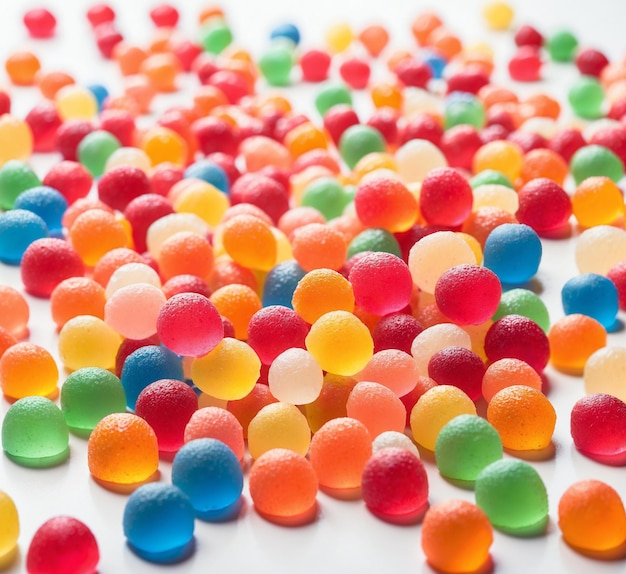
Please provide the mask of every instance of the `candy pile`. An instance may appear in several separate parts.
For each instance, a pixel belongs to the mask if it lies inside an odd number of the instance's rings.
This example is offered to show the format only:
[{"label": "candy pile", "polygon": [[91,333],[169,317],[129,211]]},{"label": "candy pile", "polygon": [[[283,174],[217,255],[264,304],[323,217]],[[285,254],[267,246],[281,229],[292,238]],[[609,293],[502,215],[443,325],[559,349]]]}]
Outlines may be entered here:
[{"label": "candy pile", "polygon": [[[191,40],[178,31],[179,11],[167,3],[152,8],[153,38],[144,46],[124,37],[110,5],[93,5],[85,16],[101,58],[117,68],[124,84],[121,93],[100,84],[83,86],[68,72],[44,70],[35,52],[14,52],[4,62],[10,83],[40,91],[41,99],[23,118],[11,113],[11,91],[0,95],[0,262],[19,267],[22,289],[0,284],[0,387],[10,405],[2,422],[2,447],[11,464],[41,469],[66,463],[72,434],[87,442],[85,470],[99,487],[128,495],[121,523],[130,548],[146,562],[174,563],[193,555],[195,522],[240,521],[247,497],[260,517],[285,526],[321,520],[319,491],[336,499],[357,498],[382,521],[415,526],[427,563],[444,572],[474,572],[490,564],[494,529],[518,537],[545,535],[551,517],[546,484],[531,461],[554,458],[556,417],[570,417],[572,445],[597,465],[626,465],[626,348],[610,345],[607,334],[620,330],[619,311],[626,308],[626,236],[621,182],[626,160],[626,66],[579,44],[570,30],[545,35],[527,24],[510,31],[514,15],[508,3],[493,1],[484,6],[485,25],[511,35],[510,80],[534,83],[548,63],[574,66],[580,71],[565,103],[545,92],[523,97],[493,81],[495,56],[487,45],[469,47],[433,12],[418,13],[410,24],[414,45],[396,50],[382,24],[354,30],[345,22],[328,27],[324,48],[305,48],[295,24],[276,25],[262,54],[253,54],[236,44],[227,14],[217,5],[198,14],[199,34]],[[581,554],[623,558],[626,516],[618,489],[600,480],[577,480],[560,496],[557,521],[564,541]],[[42,517],[25,559],[28,573],[93,573],[97,568],[100,550],[90,529],[75,517]],[[576,235],[577,276],[562,278],[560,318],[550,317],[537,280],[545,243]],[[9,484],[0,484],[0,568],[13,565],[20,525]],[[49,300],[50,321],[58,328],[57,349],[47,349],[29,340],[30,297]],[[571,413],[555,412],[546,366],[585,379]],[[53,38],[58,20],[46,8],[26,11],[23,24],[34,39]],[[437,471],[447,482],[474,495],[443,500],[429,498],[429,483]],[[289,90],[297,82],[315,85],[314,114],[304,114]],[[155,114],[156,102],[186,82],[195,86],[161,114]],[[28,162],[35,151],[60,158],[46,173],[37,173]],[[365,118],[354,102],[366,95],[373,109]]]}]

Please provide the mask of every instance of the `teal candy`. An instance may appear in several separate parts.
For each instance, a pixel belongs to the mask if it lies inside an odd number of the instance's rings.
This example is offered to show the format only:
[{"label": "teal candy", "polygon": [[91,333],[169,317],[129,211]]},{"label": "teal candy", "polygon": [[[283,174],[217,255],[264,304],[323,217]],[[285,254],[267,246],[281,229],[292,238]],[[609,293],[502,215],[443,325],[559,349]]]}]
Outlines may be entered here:
[{"label": "teal candy", "polygon": [[5,416],[2,426],[2,446],[7,456],[14,462],[22,466],[43,468],[57,465],[65,461],[69,455],[69,430],[61,410],[49,399],[37,396],[31,396],[20,399],[11,406]]},{"label": "teal candy", "polygon": [[78,370],[70,374],[62,386],[60,397],[61,408],[69,428],[75,434],[86,437],[105,416],[114,413],[126,413],[126,399],[124,389],[119,378],[109,371],[98,367],[86,367]]},{"label": "teal candy", "polygon": [[544,532],[548,522],[548,498],[546,488],[540,476],[530,464],[517,459],[502,459],[487,466],[477,477],[475,483],[475,493],[476,503],[486,514],[494,527],[511,535],[524,536],[534,536]]},{"label": "teal candy", "polygon": [[471,482],[475,481],[480,472],[490,464],[502,458],[503,454],[502,442],[496,429],[486,420],[478,416],[465,414],[455,417],[442,428],[437,437],[434,451],[437,467],[442,476],[454,480]]}]

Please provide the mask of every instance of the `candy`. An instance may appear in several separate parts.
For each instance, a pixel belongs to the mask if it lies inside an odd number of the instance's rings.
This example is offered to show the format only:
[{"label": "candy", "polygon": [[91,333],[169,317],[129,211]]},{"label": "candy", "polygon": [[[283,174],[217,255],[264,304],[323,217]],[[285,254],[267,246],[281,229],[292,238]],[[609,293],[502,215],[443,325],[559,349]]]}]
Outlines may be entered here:
[{"label": "candy", "polygon": [[571,106],[575,113],[580,117],[588,119],[596,119],[602,116],[602,108],[605,95],[603,87],[595,77],[583,75],[571,86],[568,95],[568,99]]},{"label": "candy", "polygon": [[102,485],[112,489],[116,486],[131,486],[150,480],[158,470],[158,447],[157,438],[153,430],[148,423],[138,416],[128,413],[114,413],[106,416],[97,424],[89,436],[88,447],[88,463],[90,474]]},{"label": "candy", "polygon": [[577,186],[584,180],[593,176],[605,176],[617,183],[624,174],[624,165],[617,155],[607,148],[601,145],[593,144],[580,147],[572,156],[570,160],[570,170]]},{"label": "candy", "polygon": [[446,346],[433,354],[428,363],[428,376],[440,385],[452,385],[461,389],[474,401],[480,399],[483,376],[485,372],[485,366],[481,358],[471,350],[458,346]]},{"label": "candy", "polygon": [[[202,438],[218,439],[232,450],[239,461],[243,460],[245,449],[243,429],[241,425],[234,414],[225,409],[212,406],[197,409],[191,416],[184,430],[184,439],[185,443]],[[232,401],[229,401],[229,408],[233,407]]]},{"label": "candy", "polygon": [[233,283],[226,285],[215,290],[211,295],[210,300],[222,316],[229,320],[232,324],[235,330],[235,336],[239,339],[244,341],[247,337],[248,328],[251,320],[255,313],[261,309],[261,303],[257,294],[252,288],[246,285]]},{"label": "candy", "polygon": [[490,423],[479,417],[472,415],[459,415],[451,420],[442,428],[437,437],[434,450],[437,467],[442,476],[455,481],[475,481],[480,472],[490,464],[502,458],[502,442],[497,431]]},{"label": "candy", "polygon": [[119,289],[138,284],[149,285],[158,289],[161,287],[161,281],[157,272],[145,263],[140,263],[130,262],[122,265],[114,270],[107,282],[105,293],[107,299],[111,299]]},{"label": "candy", "polygon": [[441,150],[428,139],[420,137],[416,139],[409,139],[396,151],[395,156],[400,177],[405,184],[409,184],[423,181],[433,169],[442,168],[447,166],[447,161]]},{"label": "candy", "polygon": [[78,254],[85,265],[90,266],[96,265],[100,258],[113,249],[128,246],[129,240],[126,230],[120,221],[116,219],[114,215],[101,209],[89,209],[76,218],[69,231],[69,239],[73,248]]},{"label": "candy", "polygon": [[349,281],[338,272],[323,268],[310,271],[299,280],[293,292],[291,302],[296,313],[308,323],[312,324],[323,315],[328,312],[340,310],[353,312],[355,302],[353,288]]},{"label": "candy", "polygon": [[68,516],[57,516],[47,520],[36,531],[31,541],[26,558],[26,569],[29,574],[59,574],[67,572],[74,572],[78,574],[90,574],[96,571],[100,556],[98,545],[96,539],[88,526],[78,519]]},{"label": "candy", "polygon": [[25,467],[44,468],[55,466],[64,462],[69,457],[69,431],[61,410],[49,399],[37,396],[29,396],[20,399],[13,404],[6,413],[2,425],[2,446],[7,457],[17,464]]},{"label": "candy", "polygon": [[123,529],[129,545],[136,554],[145,560],[156,563],[173,563],[184,559],[193,552],[194,510],[191,501],[177,486],[156,483],[143,485],[130,495],[125,505],[123,519]]},{"label": "candy", "polygon": [[112,153],[120,147],[120,142],[111,133],[101,130],[96,130],[83,137],[78,145],[77,152],[79,161],[95,177],[101,176],[104,172],[105,165]]},{"label": "candy", "polygon": [[192,274],[204,279],[208,279],[214,267],[214,257],[212,247],[207,239],[193,231],[180,231],[172,235],[162,243],[157,259],[160,273],[166,280],[184,274]]},{"label": "candy", "polygon": [[556,321],[549,331],[548,336],[550,347],[550,363],[557,368],[569,373],[581,374],[590,356],[600,349],[606,346],[607,340],[607,334],[605,328],[597,321],[588,315],[578,314],[570,314]]},{"label": "candy", "polygon": [[9,159],[0,168],[0,208],[7,210],[13,208],[15,201],[23,191],[42,185],[39,179],[32,169],[25,163],[16,159]]},{"label": "candy", "polygon": [[199,438],[187,443],[177,453],[172,464],[172,482],[188,496],[198,517],[210,521],[224,520],[234,515],[240,507],[240,499],[243,487],[243,474],[239,461],[231,449],[219,440],[208,438]]},{"label": "candy", "polygon": [[596,320],[607,329],[613,329],[616,320],[619,307],[617,290],[613,282],[602,275],[591,273],[584,273],[568,280],[562,287],[561,296],[564,311],[567,315],[578,313],[586,315]]},{"label": "candy", "polygon": [[372,442],[372,452],[375,453],[383,449],[393,447],[398,448],[402,448],[407,450],[419,458],[420,455],[416,445],[406,434],[396,431],[385,431],[377,436]]},{"label": "candy", "polygon": [[493,362],[487,368],[483,377],[481,386],[484,399],[489,403],[492,399],[500,390],[516,385],[523,385],[534,388],[538,391],[542,391],[542,380],[538,373],[527,363],[521,360],[512,358],[504,358]]},{"label": "candy", "polygon": [[423,182],[420,194],[420,209],[424,218],[429,224],[455,226],[462,224],[471,211],[472,205],[472,191],[468,181],[452,168],[438,168],[430,171]]},{"label": "candy", "polygon": [[383,432],[391,430],[402,432],[405,426],[406,418],[406,409],[395,393],[384,385],[374,382],[363,381],[356,384],[351,391],[346,402],[346,410],[347,416],[358,420],[366,426],[373,440]]},{"label": "candy", "polygon": [[607,177],[595,176],[583,180],[576,188],[572,197],[572,212],[581,226],[592,227],[598,225],[608,225],[614,222],[623,212],[623,201],[621,192],[614,182]]},{"label": "candy", "polygon": [[45,396],[54,398],[58,392],[57,385],[59,377],[58,369],[53,357],[47,350],[40,346],[29,342],[21,342],[13,345],[6,350],[0,358],[0,384],[4,396],[10,399],[18,399],[29,396]]},{"label": "candy", "polygon": [[392,390],[399,398],[414,390],[419,374],[417,364],[409,353],[396,349],[384,349],[375,353],[362,371],[354,375],[358,381],[363,381],[376,382],[382,384]]},{"label": "candy", "polygon": [[20,526],[19,517],[16,506],[11,498],[7,493],[0,491],[0,517],[2,517],[2,527],[0,530],[0,568],[4,569],[11,565],[16,556],[18,549],[17,544],[20,532]]},{"label": "candy", "polygon": [[580,236],[575,247],[575,254],[576,264],[580,273],[593,273],[604,275],[616,264],[626,259],[626,232],[619,228],[606,225],[599,225],[584,231]]},{"label": "candy", "polygon": [[351,258],[356,255],[365,251],[383,252],[390,253],[398,257],[401,257],[401,250],[398,241],[395,236],[385,229],[375,228],[365,229],[354,236],[350,242],[348,248],[347,257]]},{"label": "candy", "polygon": [[546,488],[540,476],[530,464],[517,459],[504,459],[495,462],[483,469],[476,479],[475,484],[476,503],[485,513],[494,527],[513,536],[530,536],[540,534],[545,530],[548,520],[548,502]]},{"label": "candy", "polygon": [[268,381],[271,393],[279,400],[297,405],[312,403],[320,394],[323,382],[323,372],[319,365],[307,350],[299,348],[289,348],[278,355],[270,364],[268,376]]},{"label": "candy", "polygon": [[503,292],[497,309],[492,318],[494,321],[499,319],[504,316],[513,314],[525,316],[538,324],[546,332],[550,327],[550,319],[546,305],[537,295],[528,289],[517,288]]},{"label": "candy", "polygon": [[28,210],[40,216],[44,221],[51,234],[57,234],[61,232],[62,226],[61,220],[64,213],[67,208],[67,202],[61,193],[55,189],[45,186],[39,186],[29,189],[20,194],[16,199],[14,205],[14,209],[19,209]]},{"label": "candy", "polygon": [[623,370],[626,364],[626,349],[622,347],[612,346],[606,346],[594,351],[588,358],[584,366],[583,377],[584,377],[585,389],[588,394],[597,393],[607,393],[616,396],[622,400],[626,400],[626,391],[623,381]]},{"label": "candy", "polygon": [[0,215],[0,261],[7,264],[15,265],[19,265],[26,250],[36,240],[48,237],[49,231],[44,220],[38,215],[30,210],[20,209],[14,209]]},{"label": "candy", "polygon": [[260,456],[252,465],[249,476],[249,490],[255,509],[265,518],[271,521],[281,522],[286,519],[296,524],[311,520],[315,516],[317,503],[316,499],[319,483],[311,463],[303,456],[290,450],[279,448],[274,448]]},{"label": "candy", "polygon": [[493,530],[488,518],[481,508],[467,501],[450,499],[436,504],[427,510],[422,524],[421,545],[429,565],[444,572],[457,573],[478,571],[491,561],[489,550],[493,541]]},{"label": "candy", "polygon": [[484,248],[484,266],[495,272],[502,283],[515,284],[521,284],[531,279],[536,273],[539,267],[542,253],[542,247],[538,236],[531,228],[525,225],[505,224],[494,229],[487,238]]},{"label": "candy", "polygon": [[458,326],[448,323],[441,323],[443,324],[434,325],[424,330],[417,335],[411,345],[411,352],[417,364],[419,372],[425,375],[428,371],[429,362],[432,356],[438,351],[446,347],[452,346],[463,347],[467,349],[471,349],[471,339],[467,332]]},{"label": "candy", "polygon": [[388,315],[380,320],[377,324],[372,334],[375,353],[387,349],[397,349],[411,354],[411,346],[416,336],[424,329],[417,319],[411,315],[402,313]]},{"label": "candy", "polygon": [[516,215],[520,223],[526,224],[538,233],[557,231],[566,226],[572,211],[571,200],[563,188],[553,181],[547,178],[541,177],[528,182],[518,191],[519,207]]},{"label": "candy", "polygon": [[110,326],[118,333],[124,337],[135,339],[141,339],[149,337],[157,332],[157,323],[160,312],[166,301],[165,296],[160,289],[149,284],[137,283],[118,289],[106,302],[104,312],[105,323]]},{"label": "candy", "polygon": [[576,49],[578,45],[578,41],[571,31],[564,29],[562,29],[555,32],[547,38],[545,45],[552,59],[557,62],[568,62],[574,59]]},{"label": "candy", "polygon": [[294,261],[286,261],[276,265],[270,270],[266,276],[262,298],[262,302],[264,307],[272,305],[282,305],[286,307],[292,307],[292,298],[295,290],[299,282],[305,275],[305,271]]},{"label": "candy", "polygon": [[428,478],[423,464],[417,456],[405,449],[390,447],[372,454],[364,467],[361,486],[363,499],[368,509],[381,518],[389,520],[406,519],[410,517],[420,517],[428,503]]},{"label": "candy", "polygon": [[605,551],[619,547],[626,539],[626,516],[623,503],[618,493],[609,485],[601,481],[592,479],[578,481],[567,488],[560,498],[558,508],[558,524],[564,540],[572,547],[582,552],[587,551]]}]

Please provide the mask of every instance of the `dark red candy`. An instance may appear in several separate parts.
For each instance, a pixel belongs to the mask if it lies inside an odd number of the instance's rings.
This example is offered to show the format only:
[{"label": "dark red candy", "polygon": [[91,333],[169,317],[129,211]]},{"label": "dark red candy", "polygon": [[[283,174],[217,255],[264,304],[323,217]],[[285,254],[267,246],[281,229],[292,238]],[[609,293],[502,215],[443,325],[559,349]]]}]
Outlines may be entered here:
[{"label": "dark red candy", "polygon": [[422,114],[410,119],[404,124],[399,126],[399,144],[401,145],[413,139],[423,139],[429,141],[438,146],[444,132],[442,124],[430,115],[426,114]]},{"label": "dark red candy", "polygon": [[94,32],[98,49],[103,57],[110,60],[112,57],[113,51],[116,45],[123,41],[123,37],[113,23],[103,23],[94,28]]},{"label": "dark red candy", "polygon": [[541,48],[544,41],[542,34],[533,27],[529,25],[523,25],[516,31],[514,38],[515,43],[518,47],[527,46],[531,46],[537,48]]},{"label": "dark red candy", "polygon": [[418,334],[422,332],[423,327],[417,319],[411,315],[406,313],[398,313],[385,316],[378,322],[373,332],[372,336],[374,343],[374,353],[386,349],[398,349],[410,354],[413,341]]},{"label": "dark red candy", "polygon": [[231,123],[221,118],[210,116],[201,118],[192,123],[191,129],[197,140],[200,151],[206,155],[217,152],[221,152],[230,155],[236,155],[239,143],[239,137]]},{"label": "dark red candy", "polygon": [[517,130],[510,133],[507,137],[507,139],[519,145],[525,155],[526,154],[534,149],[547,148],[547,140],[542,135],[535,132],[530,132],[519,130]]},{"label": "dark red candy", "polygon": [[474,402],[482,396],[482,380],[485,373],[486,367],[481,358],[471,350],[456,346],[450,346],[442,349],[433,354],[428,364],[428,376],[440,385],[451,385],[462,389]]},{"label": "dark red candy", "polygon": [[598,77],[604,69],[609,63],[609,61],[605,54],[596,49],[590,48],[584,48],[578,52],[575,58],[575,63],[581,74]]},{"label": "dark red candy", "polygon": [[163,217],[174,213],[173,207],[169,199],[161,195],[152,193],[148,193],[132,199],[124,209],[124,216],[131,225],[134,247],[138,252],[142,253],[147,250],[146,239],[148,229],[154,222]]},{"label": "dark red candy", "polygon": [[471,68],[467,69],[464,69],[450,76],[447,81],[447,93],[458,92],[464,92],[473,94],[477,94],[481,88],[489,83],[489,77],[483,70],[475,68]]},{"label": "dark red candy", "polygon": [[98,183],[98,197],[102,202],[119,211],[124,211],[129,203],[134,199],[142,195],[152,192],[150,180],[143,170],[133,166],[121,165],[113,168],[106,172],[101,178]]},{"label": "dark red candy", "polygon": [[598,462],[609,465],[622,466],[626,464],[626,404],[615,396],[606,394],[592,394],[579,399],[574,406],[571,413],[570,426],[571,435],[577,449],[584,455]]},{"label": "dark red candy", "polygon": [[424,62],[412,57],[402,59],[393,70],[400,82],[406,86],[426,89],[429,81],[432,77],[432,72],[430,67]]},{"label": "dark red candy", "polygon": [[366,122],[366,125],[372,127],[378,131],[389,145],[395,146],[398,136],[398,114],[393,108],[387,107],[381,107],[375,111]]},{"label": "dark red candy", "polygon": [[[560,154],[566,163],[568,163],[577,150],[587,144],[585,139],[580,130],[572,128],[567,128],[555,134],[548,142],[548,148]],[[626,104],[625,106],[625,114],[626,112]]]},{"label": "dark red candy", "polygon": [[536,178],[525,184],[518,192],[519,206],[516,215],[519,222],[528,225],[538,233],[554,232],[563,228],[567,225],[572,212],[572,206],[570,197],[562,187],[548,178]]},{"label": "dark red candy", "polygon": [[11,99],[9,94],[4,90],[0,89],[0,115],[6,114],[10,113],[11,109]]}]

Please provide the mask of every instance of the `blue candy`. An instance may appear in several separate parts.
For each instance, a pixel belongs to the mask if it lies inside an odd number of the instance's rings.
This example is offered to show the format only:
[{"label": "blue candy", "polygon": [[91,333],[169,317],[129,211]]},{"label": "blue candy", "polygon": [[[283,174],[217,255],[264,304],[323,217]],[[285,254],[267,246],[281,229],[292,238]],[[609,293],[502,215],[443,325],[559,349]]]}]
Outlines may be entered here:
[{"label": "blue candy", "polygon": [[442,78],[445,69],[447,65],[447,60],[442,56],[434,52],[426,51],[422,54],[422,59],[429,67],[431,71],[433,78],[437,79]]},{"label": "blue candy", "polygon": [[299,30],[294,24],[290,23],[285,23],[275,27],[271,32],[270,35],[271,40],[283,38],[290,40],[296,46],[300,43],[301,37]]},{"label": "blue candy", "polygon": [[294,261],[285,261],[272,268],[267,275],[265,280],[262,299],[262,303],[264,307],[275,305],[281,305],[286,307],[293,308],[292,301],[293,294],[298,283],[305,276],[305,271]]},{"label": "blue candy", "polygon": [[612,281],[601,275],[593,273],[586,273],[575,277],[567,281],[563,287],[561,294],[563,307],[565,314],[583,314],[598,320],[608,331],[615,327],[619,306],[619,302],[617,289]]},{"label": "blue candy", "polygon": [[230,187],[227,175],[223,168],[217,164],[209,160],[201,160],[192,164],[185,170],[184,175],[185,178],[193,178],[202,180],[214,186],[224,193],[228,193]]},{"label": "blue candy", "polygon": [[219,521],[233,518],[238,512],[241,505],[241,495],[243,487],[243,474],[241,466],[233,450],[219,440],[210,438],[201,438],[189,442],[182,447],[175,456],[172,467],[172,483],[177,486],[189,497],[198,518],[210,521]]},{"label": "blue candy", "polygon": [[190,555],[194,548],[194,530],[195,524],[193,507],[189,499],[178,487],[161,483],[150,483],[140,487],[131,494],[126,504],[123,517],[123,529],[129,545],[136,554],[147,561],[158,563],[169,563],[181,561]]},{"label": "blue candy", "polygon": [[109,92],[106,87],[100,84],[92,84],[87,86],[87,88],[94,96],[97,102],[99,110],[102,110],[105,100],[109,97]]},{"label": "blue candy", "polygon": [[527,282],[537,273],[542,255],[542,246],[538,235],[532,228],[524,224],[504,224],[493,229],[486,240],[483,253],[484,259],[484,266],[495,272],[502,283],[517,285]]},{"label": "blue candy", "polygon": [[134,412],[137,399],[142,390],[150,384],[161,379],[173,379],[185,381],[181,358],[171,351],[161,346],[149,345],[137,349],[125,359],[120,378],[126,395],[127,407]]},{"label": "blue candy", "polygon": [[23,209],[31,211],[40,216],[46,224],[51,234],[57,234],[61,232],[63,226],[62,221],[63,216],[68,207],[68,203],[65,197],[57,190],[51,187],[45,186],[38,186],[27,190],[20,194],[16,200],[14,206],[17,209]]},{"label": "blue candy", "polygon": [[19,265],[24,253],[31,243],[38,239],[45,238],[49,235],[47,226],[43,219],[37,214],[25,209],[15,209],[7,212],[0,215],[0,261],[7,264],[15,265]]}]

